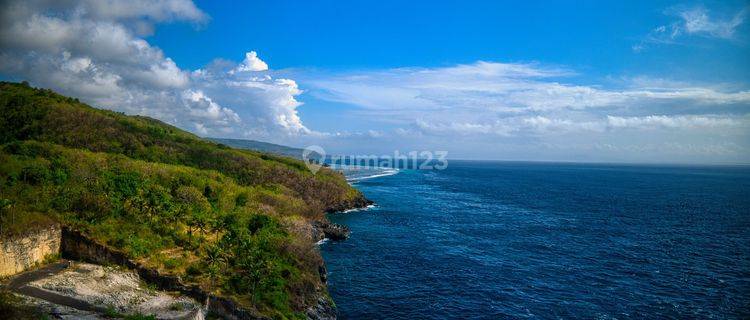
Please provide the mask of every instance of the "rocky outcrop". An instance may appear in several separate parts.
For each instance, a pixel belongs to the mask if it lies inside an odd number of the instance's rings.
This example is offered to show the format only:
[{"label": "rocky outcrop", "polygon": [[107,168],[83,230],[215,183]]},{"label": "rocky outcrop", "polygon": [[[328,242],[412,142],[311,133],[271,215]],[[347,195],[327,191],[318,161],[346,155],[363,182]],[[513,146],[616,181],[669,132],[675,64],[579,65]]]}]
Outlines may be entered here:
[{"label": "rocky outcrop", "polygon": [[[319,241],[327,238],[333,240],[343,240],[348,238],[351,232],[347,226],[333,223],[324,218],[323,220],[319,220],[311,222],[312,232],[311,236],[313,241]],[[361,195],[351,200],[338,203],[327,210],[327,213],[332,213],[345,212],[356,209],[360,209],[367,208],[375,203]]]},{"label": "rocky outcrop", "polygon": [[312,223],[313,227],[313,235],[314,239],[319,240],[326,238],[333,240],[343,240],[348,238],[351,232],[348,227],[340,224],[332,223],[328,221],[315,221]]},{"label": "rocky outcrop", "polygon": [[23,271],[35,265],[44,261],[45,257],[59,254],[60,248],[61,228],[57,225],[53,225],[48,227],[33,230],[21,235],[4,237],[0,237],[0,277],[9,276]]},{"label": "rocky outcrop", "polygon": [[[346,226],[334,223],[332,223],[326,219],[322,220],[312,222],[313,232],[312,236],[315,242],[327,238],[333,240],[343,240],[348,238],[350,234],[350,229]],[[331,213],[344,212],[348,210],[365,208],[375,203],[374,202],[366,198],[360,193],[359,196],[347,201],[340,202],[328,208],[326,212]]]},{"label": "rocky outcrop", "polygon": [[306,310],[306,315],[308,319],[315,320],[332,320],[336,319],[336,310],[333,304],[331,299],[326,296],[322,295],[318,299],[316,305],[312,306]]},{"label": "rocky outcrop", "polygon": [[351,209],[355,209],[364,208],[374,203],[374,202],[366,198],[360,193],[359,196],[349,200],[339,202],[327,208],[325,212],[330,213],[340,212]]}]

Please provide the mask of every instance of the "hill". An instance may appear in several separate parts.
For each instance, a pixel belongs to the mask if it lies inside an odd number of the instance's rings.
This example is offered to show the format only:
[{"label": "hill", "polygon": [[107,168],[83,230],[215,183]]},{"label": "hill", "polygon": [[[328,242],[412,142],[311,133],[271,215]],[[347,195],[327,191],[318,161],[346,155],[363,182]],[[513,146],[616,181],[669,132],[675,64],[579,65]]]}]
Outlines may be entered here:
[{"label": "hill", "polygon": [[240,139],[214,138],[207,138],[209,140],[232,147],[240,149],[252,150],[262,152],[285,156],[301,160],[304,149],[291,147],[270,143],[252,140]]},{"label": "hill", "polygon": [[93,108],[75,99],[24,84],[1,82],[0,87],[0,231],[0,236],[19,232],[55,221],[74,228],[146,265],[198,285],[206,291],[231,298],[261,316],[277,318],[303,318],[305,309],[327,294],[319,272],[322,261],[310,235],[311,223],[324,220],[326,211],[359,206],[366,202],[362,195],[348,184],[340,173],[324,169],[313,176],[301,161],[270,154],[232,148],[206,140],[157,120]]}]

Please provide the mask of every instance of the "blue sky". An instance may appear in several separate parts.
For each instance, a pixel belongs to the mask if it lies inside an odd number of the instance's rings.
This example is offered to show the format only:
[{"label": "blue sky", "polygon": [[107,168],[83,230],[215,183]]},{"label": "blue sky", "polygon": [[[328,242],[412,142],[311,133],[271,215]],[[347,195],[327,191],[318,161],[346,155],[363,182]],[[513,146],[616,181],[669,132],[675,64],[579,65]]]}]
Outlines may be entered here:
[{"label": "blue sky", "polygon": [[82,98],[97,106],[156,117],[202,135],[256,139],[299,146],[318,144],[333,152],[390,154],[395,150],[447,150],[451,158],[632,162],[746,163],[750,161],[750,30],[747,1],[693,2],[671,1],[527,1],[520,3],[493,1],[233,1],[82,1],[52,6],[43,1],[11,1],[5,4],[4,31],[0,33],[0,75],[8,79],[23,79]]},{"label": "blue sky", "polygon": [[[665,13],[676,7],[705,7],[718,16],[732,16],[743,8],[744,1],[724,1],[704,4],[669,1],[622,1],[618,3],[599,1],[526,1],[519,3],[496,1],[269,1],[235,2],[230,5],[220,1],[196,1],[197,5],[211,16],[211,21],[202,27],[181,23],[163,25],[149,41],[161,48],[183,68],[198,69],[218,57],[237,61],[245,51],[256,50],[276,69],[299,68],[358,69],[420,66],[431,67],[487,61],[520,62],[536,61],[569,66],[593,76],[670,73],[678,76],[723,81],[745,81],[750,70],[749,47],[708,38],[690,40],[691,45],[655,46],[640,53],[633,52],[632,47],[655,27],[673,22],[675,17]],[[699,61],[708,62],[710,66],[695,63]],[[748,28],[745,24],[741,29],[746,33]],[[200,50],[196,50],[195,44],[200,42]]]}]

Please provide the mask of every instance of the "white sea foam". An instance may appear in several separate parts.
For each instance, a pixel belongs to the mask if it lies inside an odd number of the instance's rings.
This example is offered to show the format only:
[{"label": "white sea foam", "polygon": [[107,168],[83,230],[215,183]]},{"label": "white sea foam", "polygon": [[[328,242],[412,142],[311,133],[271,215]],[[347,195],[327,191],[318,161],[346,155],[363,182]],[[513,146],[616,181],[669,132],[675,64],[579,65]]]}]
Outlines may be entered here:
[{"label": "white sea foam", "polygon": [[317,242],[316,241],[316,245],[320,245],[324,244],[330,240],[328,238],[324,238],[322,239]]},{"label": "white sea foam", "polygon": [[388,176],[397,174],[399,171],[396,169],[387,169],[389,170],[384,170],[374,174],[360,177],[355,177],[347,178],[347,181],[358,181],[375,178],[380,177]]},{"label": "white sea foam", "polygon": [[372,204],[362,208],[358,208],[348,209],[341,212],[343,213],[347,213],[361,211],[365,211],[375,208],[376,204]]},{"label": "white sea foam", "polygon": [[398,173],[400,169],[385,167],[374,167],[370,166],[350,165],[335,165],[331,167],[337,170],[339,170],[346,176],[346,180],[351,183],[364,180],[381,177],[393,175]]}]

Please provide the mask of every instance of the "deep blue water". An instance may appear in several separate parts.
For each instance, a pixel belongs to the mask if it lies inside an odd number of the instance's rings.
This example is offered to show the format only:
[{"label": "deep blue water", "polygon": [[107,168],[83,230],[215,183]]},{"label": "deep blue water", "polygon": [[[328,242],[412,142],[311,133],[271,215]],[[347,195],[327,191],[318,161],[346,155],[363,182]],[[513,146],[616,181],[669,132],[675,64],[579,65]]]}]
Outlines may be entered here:
[{"label": "deep blue water", "polygon": [[403,170],[394,175],[358,181],[354,185],[378,205],[371,210],[329,215],[332,221],[349,225],[353,233],[347,241],[325,243],[320,247],[329,270],[329,288],[343,319],[411,319],[586,318],[590,319],[665,318],[750,318],[750,167],[640,166],[451,161],[446,171]]}]

